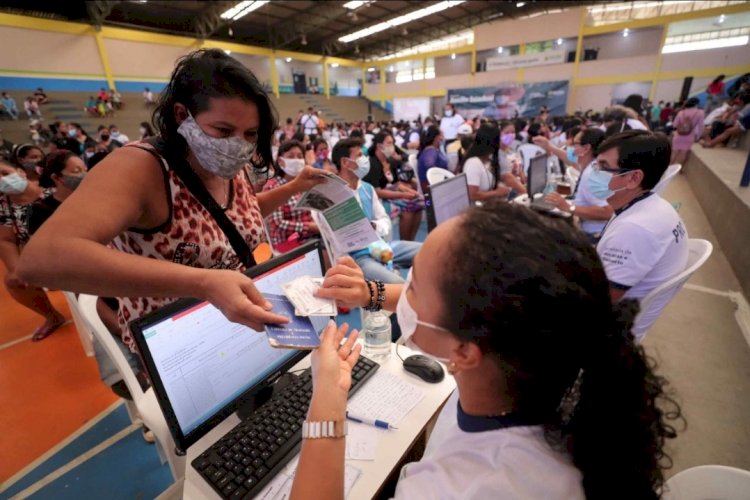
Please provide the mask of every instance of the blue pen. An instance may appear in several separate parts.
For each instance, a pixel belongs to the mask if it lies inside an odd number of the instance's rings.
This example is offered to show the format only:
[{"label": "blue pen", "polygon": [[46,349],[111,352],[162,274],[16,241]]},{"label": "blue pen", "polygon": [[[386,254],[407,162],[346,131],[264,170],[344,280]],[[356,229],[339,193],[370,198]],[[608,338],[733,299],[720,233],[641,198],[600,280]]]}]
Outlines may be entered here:
[{"label": "blue pen", "polygon": [[353,415],[347,411],[346,418],[351,421],[365,424],[385,429],[396,429],[398,428],[384,421],[357,416]]}]

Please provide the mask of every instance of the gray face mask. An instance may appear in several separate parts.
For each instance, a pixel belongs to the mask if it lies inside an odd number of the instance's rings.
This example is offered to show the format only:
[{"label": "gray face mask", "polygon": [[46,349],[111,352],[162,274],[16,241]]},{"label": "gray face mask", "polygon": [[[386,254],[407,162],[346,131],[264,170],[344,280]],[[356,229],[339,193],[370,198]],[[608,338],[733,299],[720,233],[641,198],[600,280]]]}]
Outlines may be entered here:
[{"label": "gray face mask", "polygon": [[190,114],[180,125],[177,131],[186,141],[202,167],[209,172],[226,179],[234,178],[244,165],[250,161],[256,148],[256,144],[248,142],[239,137],[221,138],[210,137],[202,130]]},{"label": "gray face mask", "polygon": [[79,175],[62,175],[62,184],[69,190],[73,191],[79,186],[86,174],[84,173]]}]

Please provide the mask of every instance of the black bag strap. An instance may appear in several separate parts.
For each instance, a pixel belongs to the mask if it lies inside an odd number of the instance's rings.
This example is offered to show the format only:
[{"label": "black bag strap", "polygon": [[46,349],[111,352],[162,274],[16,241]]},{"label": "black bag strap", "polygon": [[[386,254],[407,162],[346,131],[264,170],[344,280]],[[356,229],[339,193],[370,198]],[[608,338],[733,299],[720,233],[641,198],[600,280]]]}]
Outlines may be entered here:
[{"label": "black bag strap", "polygon": [[184,158],[168,150],[163,140],[159,138],[150,138],[145,141],[154,147],[158,153],[166,159],[170,167],[186,186],[190,192],[212,216],[228,239],[230,244],[240,260],[246,268],[254,267],[256,263],[252,251],[244,238],[239,232],[236,227],[227,216],[224,211],[208,191],[203,183]]}]

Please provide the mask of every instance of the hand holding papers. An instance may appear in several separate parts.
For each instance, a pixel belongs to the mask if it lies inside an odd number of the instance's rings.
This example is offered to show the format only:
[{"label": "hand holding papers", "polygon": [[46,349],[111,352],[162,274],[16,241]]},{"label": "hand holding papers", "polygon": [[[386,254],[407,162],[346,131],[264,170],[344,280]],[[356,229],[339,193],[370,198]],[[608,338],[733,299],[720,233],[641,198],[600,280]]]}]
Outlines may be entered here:
[{"label": "hand holding papers", "polygon": [[300,317],[295,314],[293,304],[283,295],[266,294],[265,297],[273,306],[273,312],[287,317],[291,320],[288,324],[276,325],[270,324],[266,325],[266,332],[269,343],[273,348],[315,349],[320,346],[320,341],[316,331],[311,321],[308,317]]},{"label": "hand holding papers", "polygon": [[295,307],[295,316],[333,316],[337,314],[336,304],[333,300],[317,298],[313,295],[322,285],[324,278],[314,278],[310,276],[302,276],[288,283],[281,285],[282,290]]}]

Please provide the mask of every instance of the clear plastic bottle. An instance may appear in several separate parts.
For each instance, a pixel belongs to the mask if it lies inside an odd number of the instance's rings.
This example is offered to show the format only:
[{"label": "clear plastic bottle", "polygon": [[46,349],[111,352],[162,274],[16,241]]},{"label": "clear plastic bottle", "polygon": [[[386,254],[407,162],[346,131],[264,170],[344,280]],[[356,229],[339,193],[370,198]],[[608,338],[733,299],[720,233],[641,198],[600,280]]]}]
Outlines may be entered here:
[{"label": "clear plastic bottle", "polygon": [[364,335],[364,352],[365,356],[378,362],[382,362],[388,360],[391,354],[391,324],[389,316],[385,313],[381,311],[375,312],[365,313],[363,325]]}]

